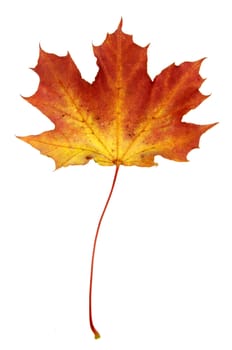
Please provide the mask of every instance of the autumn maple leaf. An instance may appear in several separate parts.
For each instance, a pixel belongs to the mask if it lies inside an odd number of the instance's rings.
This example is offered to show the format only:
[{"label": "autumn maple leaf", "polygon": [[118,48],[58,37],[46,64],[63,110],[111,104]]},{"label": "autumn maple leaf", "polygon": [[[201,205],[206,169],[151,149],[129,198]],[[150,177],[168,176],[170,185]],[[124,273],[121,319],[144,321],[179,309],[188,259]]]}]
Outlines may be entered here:
[{"label": "autumn maple leaf", "polygon": [[96,234],[92,258],[90,285],[90,325],[97,339],[99,334],[93,325],[91,303],[94,253],[100,225],[113,190],[120,165],[149,167],[155,165],[155,156],[160,155],[171,160],[183,162],[187,160],[187,154],[194,148],[198,148],[200,136],[215,124],[199,125],[182,121],[183,116],[207,98],[199,90],[204,79],[200,76],[199,71],[203,59],[193,62],[185,62],[177,66],[173,64],[166,68],[152,81],[147,72],[147,47],[140,47],[134,43],[131,36],[122,32],[122,20],[117,30],[112,34],[108,34],[102,45],[93,47],[99,69],[95,81],[91,84],[84,80],[69,54],[63,57],[47,53],[41,49],[38,63],[34,70],[40,76],[40,81],[38,89],[34,95],[25,99],[36,107],[54,123],[55,128],[37,135],[18,137],[39,150],[43,154],[54,159],[57,168],[72,165],[82,165],[88,163],[92,159],[101,165],[117,165],[111,190],[99,222]]}]

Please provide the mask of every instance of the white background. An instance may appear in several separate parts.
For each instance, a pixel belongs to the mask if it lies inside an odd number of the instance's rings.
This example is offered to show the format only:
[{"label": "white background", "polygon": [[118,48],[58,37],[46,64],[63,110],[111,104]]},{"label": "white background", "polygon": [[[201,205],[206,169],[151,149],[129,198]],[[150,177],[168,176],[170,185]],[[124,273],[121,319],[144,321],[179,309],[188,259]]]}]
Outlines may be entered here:
[{"label": "white background", "polygon": [[[232,120],[231,109],[231,13],[229,1],[134,0],[114,1],[69,0],[59,1],[8,0],[0,4],[1,61],[0,66],[0,140],[1,144],[0,185],[0,349],[5,350],[95,350],[143,349],[170,350],[232,350],[232,271],[231,174]],[[94,286],[94,322],[103,337],[95,341],[88,325],[88,288],[91,250],[97,222],[111,184],[114,171],[114,167],[102,167],[94,163],[84,166],[64,168],[54,172],[54,162],[14,136],[39,133],[52,127],[47,118],[20,97],[32,95],[36,90],[39,78],[29,68],[37,64],[39,43],[47,51],[63,55],[69,50],[85,79],[92,81],[97,71],[91,44],[101,44],[107,32],[114,32],[122,15],[124,22],[123,31],[133,35],[136,44],[145,45],[150,42],[148,70],[152,77],[173,62],[179,63],[206,57],[200,73],[208,80],[203,84],[201,91],[212,96],[185,118],[197,123],[220,122],[217,126],[202,136],[199,149],[189,152],[189,163],[177,163],[157,157],[159,168],[121,168],[113,197],[101,229],[97,250]]]}]

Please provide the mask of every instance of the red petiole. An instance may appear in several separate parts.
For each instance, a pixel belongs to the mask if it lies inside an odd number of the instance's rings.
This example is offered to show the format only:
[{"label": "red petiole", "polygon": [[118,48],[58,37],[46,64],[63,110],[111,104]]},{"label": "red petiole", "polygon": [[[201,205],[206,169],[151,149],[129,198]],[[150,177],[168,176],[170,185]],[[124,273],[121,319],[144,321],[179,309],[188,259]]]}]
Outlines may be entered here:
[{"label": "red petiole", "polygon": [[92,312],[92,291],[93,279],[94,261],[96,246],[98,236],[102,221],[107,208],[111,198],[115,185],[119,169],[119,165],[116,165],[115,173],[114,176],[110,192],[107,199],[103,210],[99,220],[95,236],[92,253],[91,268],[90,275],[89,294],[89,317],[90,327],[95,336],[95,339],[101,338],[99,333],[96,329],[93,323]]}]

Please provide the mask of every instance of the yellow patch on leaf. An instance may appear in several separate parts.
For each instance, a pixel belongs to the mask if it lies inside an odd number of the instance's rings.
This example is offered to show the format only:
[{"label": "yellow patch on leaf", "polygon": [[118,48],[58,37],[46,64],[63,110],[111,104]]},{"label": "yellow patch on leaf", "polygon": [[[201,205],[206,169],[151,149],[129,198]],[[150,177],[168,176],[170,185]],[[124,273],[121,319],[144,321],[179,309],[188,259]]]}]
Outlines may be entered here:
[{"label": "yellow patch on leaf", "polygon": [[216,124],[202,125],[182,122],[182,117],[188,112],[196,107],[207,98],[199,90],[203,80],[199,74],[200,67],[202,60],[194,62],[185,62],[178,66],[173,64],[166,68],[152,81],[147,72],[147,47],[140,47],[134,43],[131,36],[122,32],[122,22],[113,34],[108,34],[102,45],[93,47],[99,69],[95,81],[91,84],[84,80],[69,54],[63,57],[47,53],[41,49],[38,63],[34,70],[41,78],[37,92],[32,96],[25,99],[36,107],[54,123],[55,128],[37,135],[18,137],[39,150],[43,154],[54,159],[57,168],[64,166],[85,164],[91,159],[102,165],[152,166],[156,164],[154,159],[157,154],[166,158],[177,161],[186,161],[188,152],[199,145],[200,135]]}]

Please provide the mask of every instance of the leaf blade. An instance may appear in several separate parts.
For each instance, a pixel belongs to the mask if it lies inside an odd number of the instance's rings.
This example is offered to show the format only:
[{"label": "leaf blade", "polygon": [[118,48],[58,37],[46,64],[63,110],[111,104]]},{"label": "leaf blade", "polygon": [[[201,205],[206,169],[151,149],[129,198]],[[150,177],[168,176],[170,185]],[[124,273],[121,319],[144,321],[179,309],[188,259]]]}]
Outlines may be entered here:
[{"label": "leaf blade", "polygon": [[208,96],[203,95],[199,90],[204,80],[199,73],[200,67],[203,59],[193,62],[184,62],[178,66],[173,64],[166,68],[152,81],[147,72],[147,47],[141,47],[134,43],[131,35],[122,32],[122,21],[117,29],[113,34],[108,34],[102,45],[93,47],[99,69],[96,78],[92,84],[85,81],[69,54],[62,57],[47,53],[41,49],[38,63],[34,70],[40,77],[39,87],[35,94],[25,99],[48,117],[55,125],[54,129],[37,135],[19,137],[39,150],[43,154],[55,159],[56,169],[62,166],[87,164],[90,158],[101,165],[111,165],[120,164],[124,165],[149,166],[156,165],[155,156],[160,155],[166,158],[177,161],[187,161],[187,155],[191,149],[198,147],[201,135],[216,124],[200,125],[181,121],[184,115],[201,104]]}]

